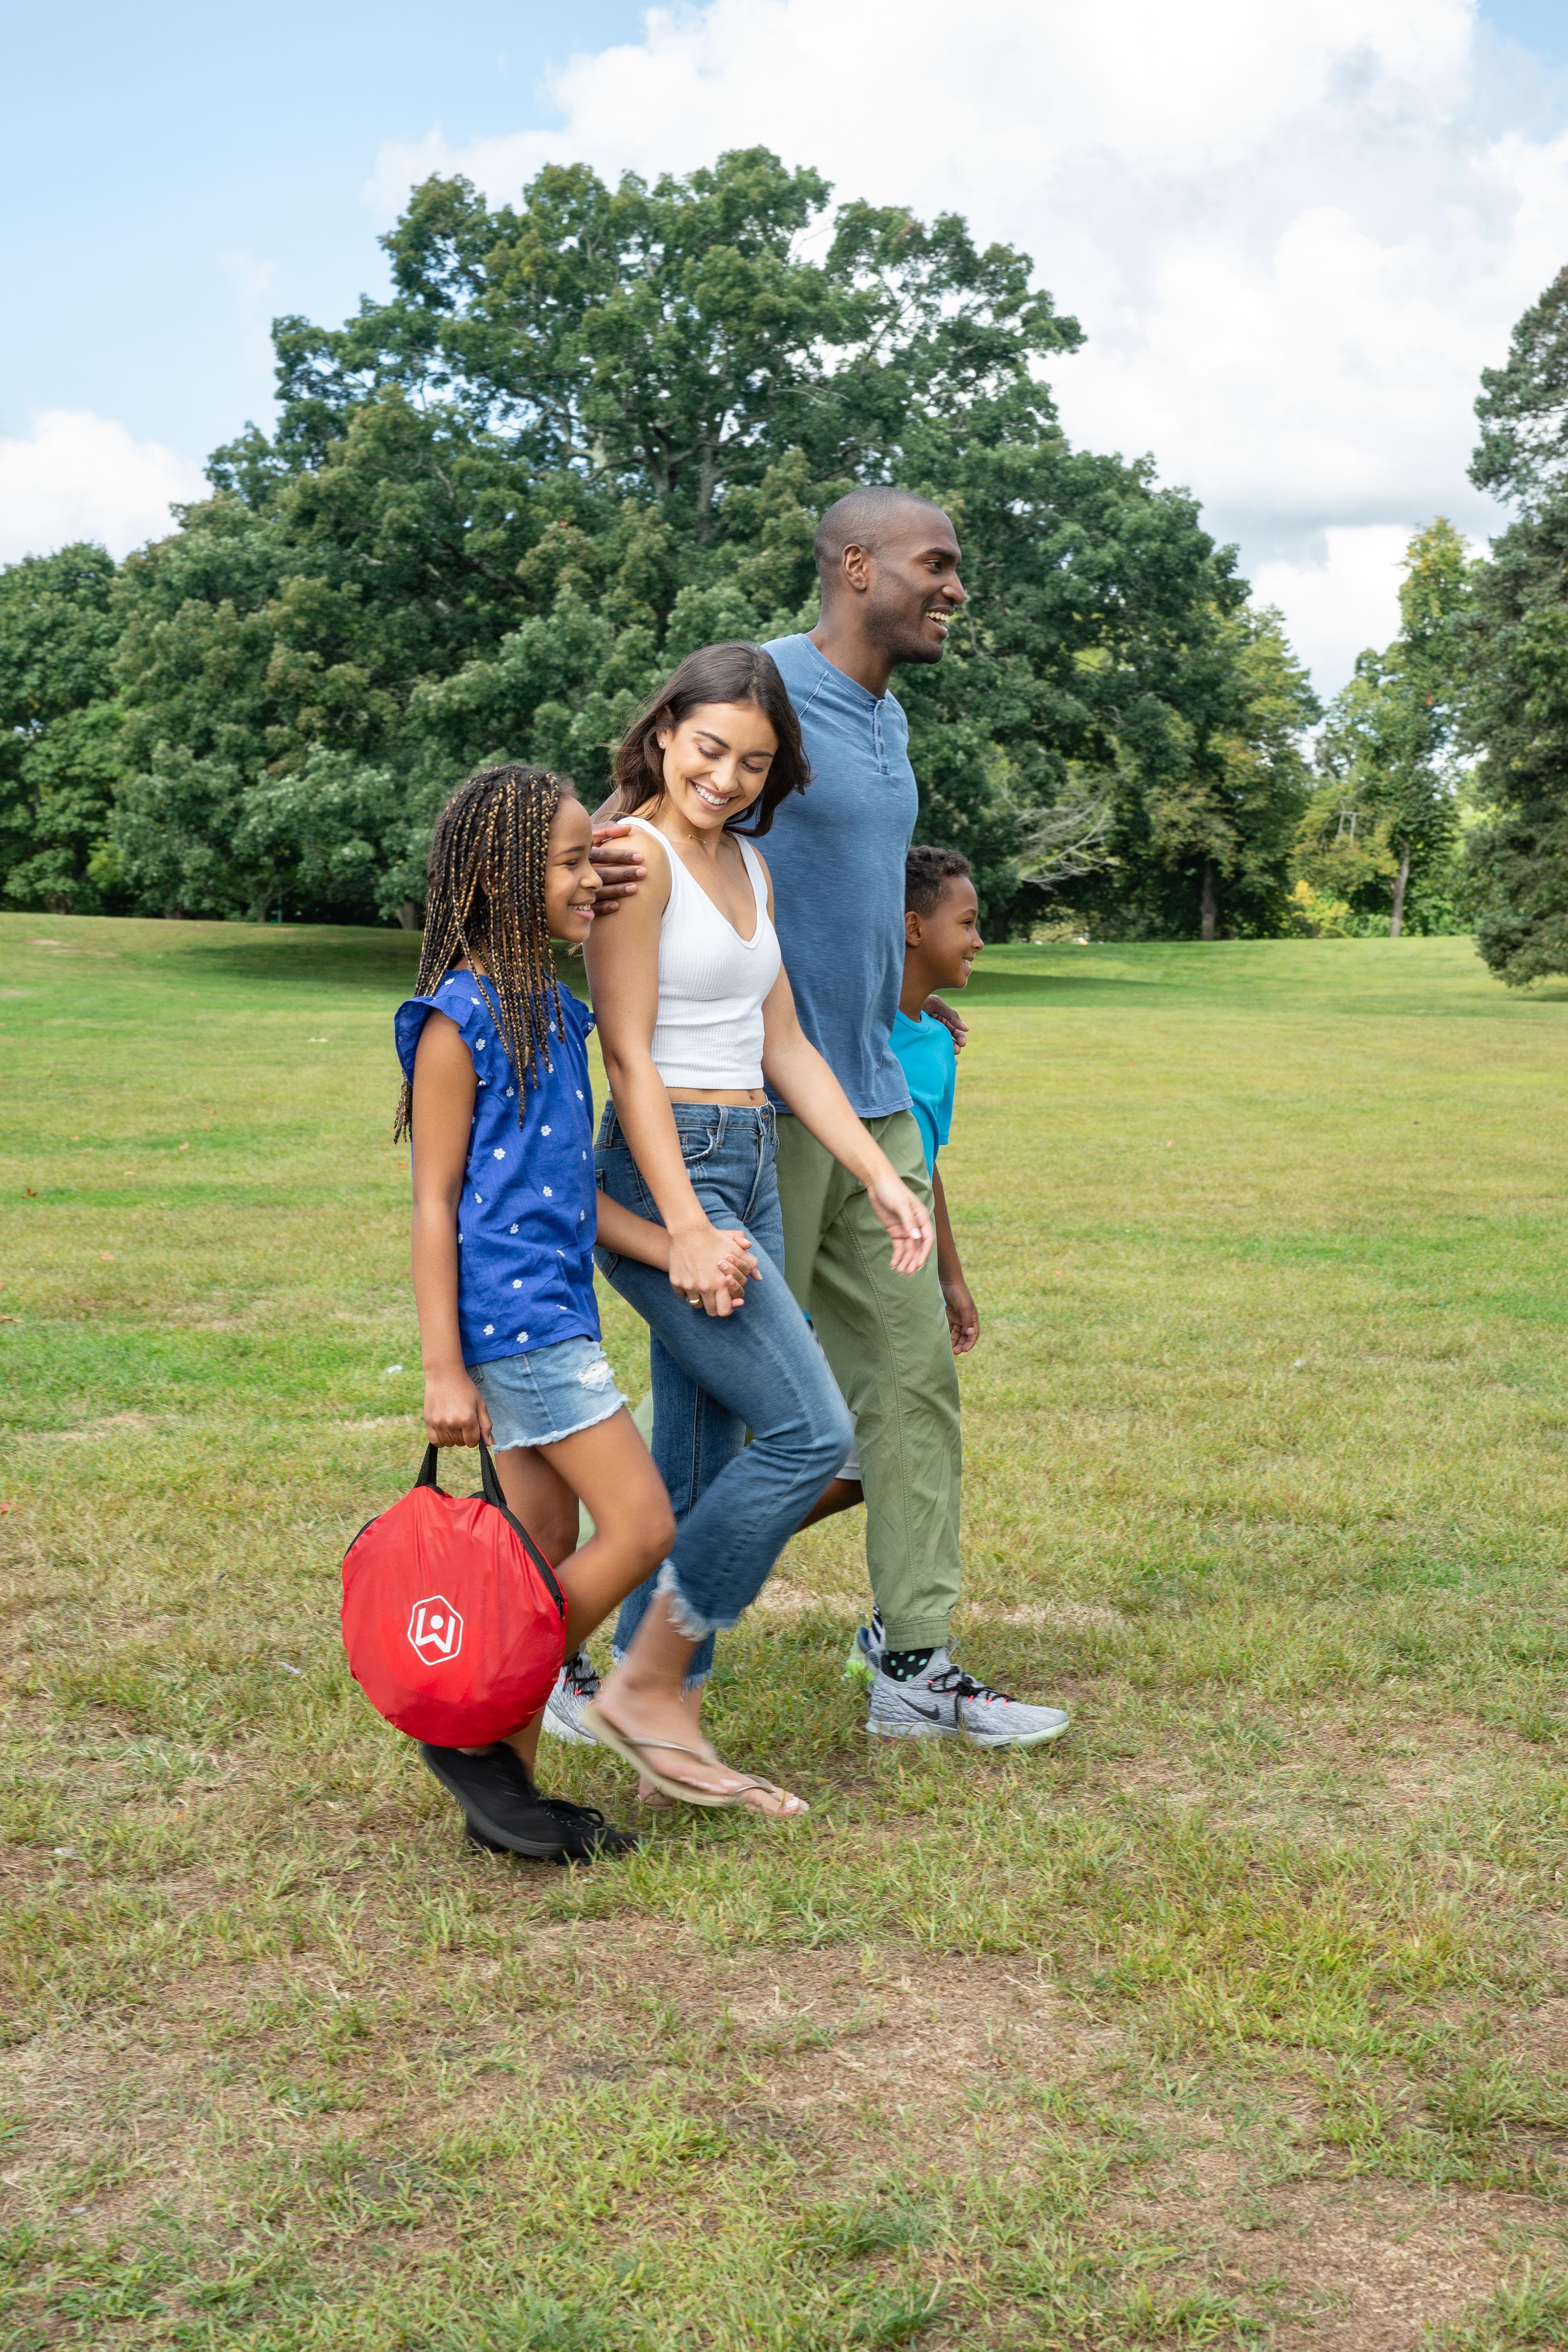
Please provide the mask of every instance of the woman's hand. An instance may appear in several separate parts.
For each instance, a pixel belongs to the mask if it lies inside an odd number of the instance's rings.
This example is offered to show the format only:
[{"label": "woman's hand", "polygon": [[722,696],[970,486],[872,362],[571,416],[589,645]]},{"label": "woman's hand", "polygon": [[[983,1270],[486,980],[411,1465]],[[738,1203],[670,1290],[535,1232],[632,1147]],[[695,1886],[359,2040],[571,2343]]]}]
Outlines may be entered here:
[{"label": "woman's hand", "polygon": [[465,1370],[426,1375],[424,1415],[427,1438],[437,1446],[476,1446],[480,1440],[491,1444],[491,1424],[487,1404]]},{"label": "woman's hand", "polygon": [[866,1179],[866,1191],[873,1211],[889,1234],[893,1244],[891,1264],[895,1273],[913,1275],[924,1265],[935,1240],[931,1215],[909,1188],[899,1179],[890,1163],[884,1161],[883,1169]]},{"label": "woman's hand", "polygon": [[748,1241],[744,1234],[721,1232],[707,1221],[671,1233],[668,1275],[671,1285],[693,1307],[700,1306],[710,1317],[725,1318],[742,1304],[747,1265],[761,1278],[755,1259],[750,1256]]}]

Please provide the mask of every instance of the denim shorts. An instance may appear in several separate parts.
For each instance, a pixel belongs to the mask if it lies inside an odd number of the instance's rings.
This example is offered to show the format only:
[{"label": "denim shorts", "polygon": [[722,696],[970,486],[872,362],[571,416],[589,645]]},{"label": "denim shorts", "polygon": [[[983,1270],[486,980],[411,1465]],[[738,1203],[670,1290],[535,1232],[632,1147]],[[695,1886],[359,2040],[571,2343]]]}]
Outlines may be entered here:
[{"label": "denim shorts", "polygon": [[499,1451],[560,1442],[610,1417],[626,1403],[599,1339],[578,1336],[520,1354],[469,1365],[466,1368],[489,1411],[494,1448]]}]

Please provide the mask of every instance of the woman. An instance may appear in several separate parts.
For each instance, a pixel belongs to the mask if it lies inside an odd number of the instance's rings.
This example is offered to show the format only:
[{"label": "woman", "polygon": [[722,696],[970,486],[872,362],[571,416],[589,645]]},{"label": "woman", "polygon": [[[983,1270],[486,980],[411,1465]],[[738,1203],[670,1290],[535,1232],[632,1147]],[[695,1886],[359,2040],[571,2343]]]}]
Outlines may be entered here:
[{"label": "woman", "polygon": [[[615,816],[644,835],[647,883],[590,942],[589,972],[610,1092],[596,1156],[599,1185],[611,1200],[664,1225],[670,1236],[668,1274],[602,1252],[601,1269],[651,1326],[656,1459],[674,1502],[678,1534],[658,1576],[627,1601],[617,1633],[617,1664],[581,1720],[667,1798],[788,1817],[806,1810],[796,1796],[727,1770],[699,1735],[682,1693],[709,1671],[715,1629],[734,1625],[848,1449],[849,1420],[818,1346],[784,1281],[782,1230],[774,1176],[775,1118],[763,1082],[865,1187],[902,1273],[916,1272],[933,1243],[929,1214],[868,1135],[826,1063],[803,1034],[780,959],[766,866],[740,829],[763,836],[781,799],[809,781],[794,709],[773,661],[756,646],[731,643],[690,656],[629,731],[616,757]],[[758,1269],[737,1303],[731,1280],[737,1224],[748,1234]],[[852,874],[824,877],[824,887],[854,887]]]}]

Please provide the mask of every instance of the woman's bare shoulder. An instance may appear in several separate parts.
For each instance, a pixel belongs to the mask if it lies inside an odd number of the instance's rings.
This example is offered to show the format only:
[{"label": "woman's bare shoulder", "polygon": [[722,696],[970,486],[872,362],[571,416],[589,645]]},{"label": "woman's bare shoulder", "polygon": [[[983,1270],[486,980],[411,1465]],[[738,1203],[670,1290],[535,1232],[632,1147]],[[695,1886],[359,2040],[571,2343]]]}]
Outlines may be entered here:
[{"label": "woman's bare shoulder", "polygon": [[[630,896],[619,899],[595,927],[585,949],[591,961],[596,945],[618,936],[629,941],[646,937],[656,940],[673,887],[669,845],[655,829],[638,824],[631,831],[645,869],[643,877]],[[606,878],[617,878],[612,870],[606,868]],[[630,823],[625,818],[612,821]]]},{"label": "woman's bare shoulder", "polygon": [[638,818],[634,829],[647,871],[648,882],[653,887],[650,893],[661,910],[668,902],[671,886],[672,850],[668,841],[648,820]]}]

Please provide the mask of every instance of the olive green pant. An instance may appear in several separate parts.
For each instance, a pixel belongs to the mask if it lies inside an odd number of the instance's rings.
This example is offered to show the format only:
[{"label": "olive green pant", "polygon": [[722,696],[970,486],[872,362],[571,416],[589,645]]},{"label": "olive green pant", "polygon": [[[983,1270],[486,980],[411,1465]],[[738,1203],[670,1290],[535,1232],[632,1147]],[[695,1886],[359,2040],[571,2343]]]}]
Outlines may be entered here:
[{"label": "olive green pant", "polygon": [[[812,1321],[846,1402],[854,1414],[866,1499],[868,1570],[889,1647],[899,1650],[942,1646],[961,1586],[959,1536],[961,1464],[959,1391],[934,1252],[913,1277],[891,1271],[889,1241],[862,1187],[793,1117],[780,1116],[777,1170],[789,1287]],[[907,1111],[864,1122],[900,1175],[929,1209],[932,1198],[917,1122]]]}]

